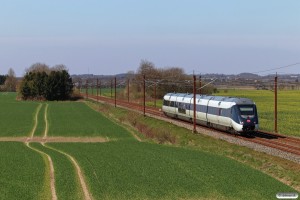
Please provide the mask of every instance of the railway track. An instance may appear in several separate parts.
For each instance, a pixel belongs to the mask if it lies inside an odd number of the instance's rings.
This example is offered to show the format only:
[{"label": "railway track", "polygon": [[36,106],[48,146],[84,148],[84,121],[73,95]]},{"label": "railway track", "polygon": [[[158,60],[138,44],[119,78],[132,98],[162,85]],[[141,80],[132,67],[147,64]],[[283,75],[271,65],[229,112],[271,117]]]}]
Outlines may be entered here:
[{"label": "railway track", "polygon": [[[260,131],[256,133],[249,135],[235,135],[222,131],[214,130],[221,134],[224,134],[228,136],[233,137],[239,138],[243,140],[269,147],[286,152],[300,156],[300,138],[291,137],[269,132]],[[121,100],[114,101],[116,100],[111,98],[101,96],[89,95],[88,94],[88,98],[95,101],[99,101],[108,103],[136,111],[143,113],[144,111],[144,106],[139,104]],[[159,108],[155,108],[146,106],[145,109],[145,113],[163,118],[170,120],[170,118],[165,116]],[[182,123],[188,125],[192,125],[188,122],[178,120]],[[200,127],[208,130],[212,130],[210,128],[201,126]]]}]

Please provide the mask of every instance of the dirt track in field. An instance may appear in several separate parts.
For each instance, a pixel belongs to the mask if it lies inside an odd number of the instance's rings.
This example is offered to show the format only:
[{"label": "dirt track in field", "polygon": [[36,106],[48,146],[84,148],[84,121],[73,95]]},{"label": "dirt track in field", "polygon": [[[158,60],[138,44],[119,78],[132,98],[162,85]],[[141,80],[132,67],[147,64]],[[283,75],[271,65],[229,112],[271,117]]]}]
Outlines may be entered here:
[{"label": "dirt track in field", "polygon": [[20,142],[25,143],[27,147],[33,150],[46,157],[49,165],[49,170],[50,188],[51,192],[52,200],[57,200],[57,197],[55,185],[55,179],[54,166],[51,156],[41,150],[35,148],[29,145],[32,143],[39,143],[43,145],[43,147],[56,151],[64,155],[69,158],[73,165],[77,173],[80,183],[84,197],[84,199],[89,200],[93,199],[92,195],[89,191],[88,187],[85,181],[84,176],[81,170],[79,165],[74,158],[70,155],[66,153],[51,147],[44,145],[47,143],[100,143],[110,141],[106,138],[100,137],[48,137],[48,133],[49,127],[47,116],[48,108],[48,104],[45,104],[44,119],[45,124],[45,128],[43,136],[39,137],[34,137],[38,123],[38,115],[40,111],[44,104],[39,104],[34,115],[34,124],[33,128],[28,137],[0,137],[0,142]]},{"label": "dirt track in field", "polygon": [[75,143],[101,143],[108,142],[109,140],[109,139],[101,137],[0,137],[0,142],[24,142],[29,143],[29,142],[48,143],[70,143],[68,142]]},{"label": "dirt track in field", "polygon": [[27,147],[35,151],[44,156],[46,156],[47,159],[49,164],[50,169],[49,173],[50,177],[50,185],[52,200],[57,200],[57,196],[55,187],[55,183],[54,168],[53,162],[50,156],[44,152],[37,149],[33,147],[32,148],[28,142],[25,143]]},{"label": "dirt track in field", "polygon": [[80,184],[84,197],[85,200],[91,200],[93,199],[92,195],[89,190],[85,180],[84,176],[80,167],[76,160],[70,155],[60,150],[56,149],[52,147],[47,146],[43,144],[43,146],[50,149],[58,152],[64,155],[70,159],[73,165],[74,166],[78,176]]}]

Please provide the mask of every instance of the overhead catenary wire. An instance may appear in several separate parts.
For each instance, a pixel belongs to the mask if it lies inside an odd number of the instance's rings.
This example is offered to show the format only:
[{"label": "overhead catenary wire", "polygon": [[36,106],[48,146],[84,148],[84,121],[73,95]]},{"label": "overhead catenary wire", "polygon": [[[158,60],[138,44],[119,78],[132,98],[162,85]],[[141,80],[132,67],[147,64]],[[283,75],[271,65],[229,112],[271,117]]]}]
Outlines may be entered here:
[{"label": "overhead catenary wire", "polygon": [[288,68],[293,66],[300,65],[300,62],[295,63],[284,66],[278,67],[265,70],[254,72],[251,73],[257,74],[264,73],[272,71],[275,71],[281,69]]},{"label": "overhead catenary wire", "polygon": [[217,80],[217,78],[215,78],[215,79],[208,83],[197,89],[198,90],[202,89],[209,85]]}]

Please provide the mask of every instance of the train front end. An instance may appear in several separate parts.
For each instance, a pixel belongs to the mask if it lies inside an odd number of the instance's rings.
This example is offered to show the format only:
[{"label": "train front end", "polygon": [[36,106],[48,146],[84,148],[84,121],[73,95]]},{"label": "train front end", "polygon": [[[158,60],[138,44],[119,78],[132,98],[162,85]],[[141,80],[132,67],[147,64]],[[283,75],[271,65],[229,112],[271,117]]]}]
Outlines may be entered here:
[{"label": "train front end", "polygon": [[240,124],[244,125],[242,129],[244,133],[245,132],[258,131],[259,126],[258,121],[257,111],[256,106],[255,104],[251,105],[242,105],[238,106],[240,113]]},{"label": "train front end", "polygon": [[234,126],[235,131],[242,133],[245,133],[254,132],[258,131],[259,127],[258,117],[256,105],[254,104],[243,104],[241,105],[236,105],[234,108],[234,115],[233,117],[235,122],[233,128]]}]

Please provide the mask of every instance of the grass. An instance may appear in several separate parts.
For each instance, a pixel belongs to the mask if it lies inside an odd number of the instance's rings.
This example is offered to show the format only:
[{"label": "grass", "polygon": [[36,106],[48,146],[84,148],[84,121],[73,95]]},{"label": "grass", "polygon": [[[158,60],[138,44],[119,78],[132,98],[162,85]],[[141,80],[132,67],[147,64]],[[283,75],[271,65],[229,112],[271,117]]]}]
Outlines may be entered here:
[{"label": "grass", "polygon": [[203,198],[208,199],[269,199],[280,191],[294,191],[293,189],[277,181],[269,176],[233,160],[207,152],[203,152],[189,149],[146,143],[142,143],[130,141],[117,141],[99,144],[51,144],[51,146],[69,153],[76,158],[82,167],[91,189],[91,191],[95,199],[199,199]]},{"label": "grass", "polygon": [[33,143],[35,144],[31,144],[31,146],[49,155],[50,155],[51,159],[52,159],[55,171],[55,182],[57,197],[59,199],[83,199],[82,193],[81,189],[79,185],[79,181],[76,175],[76,172],[74,167],[68,158],[64,155],[58,152],[51,149],[45,147],[38,143]]},{"label": "grass", "polygon": [[[95,199],[272,199],[279,192],[291,192],[295,190],[285,184],[287,184],[300,191],[300,167],[295,163],[261,153],[242,147],[201,135],[196,135],[187,130],[169,123],[143,116],[139,114],[104,104],[73,102],[44,102],[38,117],[38,122],[35,137],[43,132],[45,124],[43,118],[47,103],[49,104],[47,116],[49,124],[49,136],[56,136],[89,137],[98,136],[111,138],[110,142],[104,143],[49,143],[48,146],[65,152],[73,156],[79,164],[83,172],[89,188]],[[24,144],[18,143],[2,142],[0,148],[5,153],[0,162],[3,171],[0,175],[0,181],[7,181],[11,184],[0,189],[0,199],[14,199],[30,188],[33,192],[24,197],[28,199],[35,193],[35,198],[44,199],[49,197],[49,190],[45,182],[48,168],[40,154],[27,148]],[[31,143],[31,146],[48,154],[53,160],[55,171],[57,195],[61,199],[78,199],[82,198],[74,168],[68,158],[64,155],[39,144]],[[7,97],[2,99],[1,101],[8,103],[13,102],[23,104]],[[144,142],[138,142],[132,137],[132,133],[142,138]],[[14,184],[20,192],[14,195]],[[33,114],[39,103],[34,103]],[[28,174],[33,174],[32,180],[28,180]],[[19,187],[19,177],[24,174]],[[30,115],[31,123],[33,127],[33,115]],[[140,130],[139,134],[136,130]]]},{"label": "grass", "polygon": [[44,134],[45,128],[45,124],[46,126],[44,116],[46,107],[46,103],[42,103],[42,105],[37,117],[38,122],[37,125],[34,135],[35,136],[43,136]]},{"label": "grass", "polygon": [[15,101],[16,95],[17,94],[13,93],[0,93],[0,103],[1,107],[0,118],[0,128],[1,126],[0,136],[4,137],[5,136],[28,136],[32,129],[34,123],[33,118],[34,120],[36,110],[39,104],[40,103],[34,102],[27,102]]},{"label": "grass", "polygon": [[[101,96],[110,97],[112,96],[114,99],[115,93],[114,87],[113,85],[112,91],[110,87],[108,88],[101,88]],[[89,88],[87,92],[88,92],[89,95],[97,95],[97,89],[95,88]],[[117,95],[125,89],[122,88],[117,88]],[[84,96],[86,93],[86,89],[81,89],[81,92]],[[99,87],[98,94],[100,97],[100,89]]]},{"label": "grass", "polygon": [[192,134],[192,132],[184,128],[179,127],[169,123],[140,115],[123,109],[111,107],[105,104],[106,112],[110,113],[122,123],[129,124],[136,129],[143,127],[138,134],[140,138],[144,138],[150,142],[155,141],[158,143],[162,143],[171,144],[185,148],[194,149],[201,151],[214,153],[214,154],[230,158],[250,166],[255,169],[263,172],[275,178],[296,188],[300,192],[300,166],[296,163],[280,158],[263,153],[254,151],[248,148],[231,144],[221,140],[217,140],[213,138],[199,134]]},{"label": "grass", "polygon": [[[292,90],[288,91],[284,90],[278,90],[278,132],[283,134],[296,136],[300,137],[300,100],[299,102],[300,95],[300,91]],[[270,131],[274,132],[274,94],[272,91],[264,90],[222,90],[214,95],[227,96],[231,96],[244,97],[252,99],[256,104],[258,109],[260,128],[261,130]]]},{"label": "grass", "polygon": [[45,164],[42,156],[38,154],[34,151],[26,147],[25,144],[13,142],[0,142],[0,151],[2,152],[0,164],[0,186],[0,199],[50,199],[50,188],[47,181],[46,173],[45,168]]},{"label": "grass", "polygon": [[81,102],[49,102],[48,112],[49,130],[48,136],[60,136],[87,137],[98,136],[107,137],[111,139],[122,138],[126,138],[131,137],[124,128],[118,126],[100,113],[95,111],[90,108],[85,104]]},{"label": "grass", "polygon": [[155,107],[155,105],[157,109],[158,108],[162,108],[162,103],[164,102],[160,99],[157,99],[156,101],[156,106],[155,104],[154,100],[150,101],[146,101],[146,106]]}]

